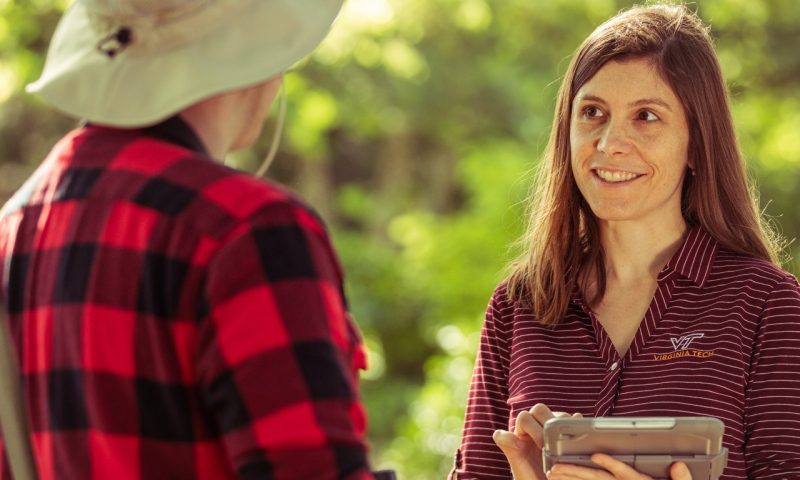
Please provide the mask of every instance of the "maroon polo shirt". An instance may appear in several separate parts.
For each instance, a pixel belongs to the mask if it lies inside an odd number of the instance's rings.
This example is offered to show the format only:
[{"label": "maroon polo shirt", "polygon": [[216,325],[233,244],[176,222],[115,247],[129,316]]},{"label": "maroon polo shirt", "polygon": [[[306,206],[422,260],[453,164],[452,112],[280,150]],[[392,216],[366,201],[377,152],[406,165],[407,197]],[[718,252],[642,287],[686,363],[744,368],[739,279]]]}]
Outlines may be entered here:
[{"label": "maroon polo shirt", "polygon": [[563,322],[553,329],[540,325],[530,310],[508,300],[505,283],[496,288],[486,315],[470,391],[461,447],[455,459],[458,479],[512,478],[507,461],[491,439],[495,429],[512,429],[517,413],[542,402],[556,411],[579,412],[586,416],[713,416],[722,420],[726,428],[723,443],[729,450],[729,461],[721,479],[800,479],[800,289],[796,279],[768,262],[728,251],[703,230],[695,227],[658,277],[658,288],[629,350],[622,358],[591,311],[577,297],[570,303]]}]

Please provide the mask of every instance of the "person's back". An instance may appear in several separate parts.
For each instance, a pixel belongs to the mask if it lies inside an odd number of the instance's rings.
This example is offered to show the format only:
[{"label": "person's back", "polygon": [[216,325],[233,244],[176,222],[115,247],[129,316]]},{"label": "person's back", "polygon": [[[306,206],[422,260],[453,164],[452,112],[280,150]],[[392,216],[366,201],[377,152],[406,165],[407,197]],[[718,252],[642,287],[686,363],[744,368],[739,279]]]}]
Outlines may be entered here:
[{"label": "person's back", "polygon": [[[56,29],[42,77],[29,88],[55,107],[87,123],[63,138],[36,172],[0,212],[0,289],[19,363],[35,464],[41,478],[110,479],[371,479],[366,455],[364,411],[359,399],[356,371],[366,364],[361,339],[347,313],[340,267],[321,220],[295,196],[279,187],[223,166],[227,152],[253,144],[287,68],[310,52],[324,36],[341,6],[341,0],[273,0],[269,2],[168,0],[77,0]],[[0,465],[0,479],[10,477]]]},{"label": "person's back", "polygon": [[[34,449],[41,478],[234,478],[228,456],[243,478],[261,478],[276,465],[293,464],[292,478],[314,471],[365,471],[362,412],[352,379],[341,376],[341,369],[353,371],[363,362],[357,337],[347,321],[341,291],[341,275],[322,225],[301,202],[280,188],[232,171],[203,155],[202,146],[181,121],[176,118],[142,131],[87,126],[64,138],[30,181],[7,205],[0,219],[0,259],[5,276],[4,292],[24,374],[24,390],[29,402]],[[264,385],[267,370],[281,364],[280,383]],[[329,320],[330,326],[313,323],[320,318]],[[336,421],[350,415],[352,424]],[[280,461],[281,454],[298,461]]]}]

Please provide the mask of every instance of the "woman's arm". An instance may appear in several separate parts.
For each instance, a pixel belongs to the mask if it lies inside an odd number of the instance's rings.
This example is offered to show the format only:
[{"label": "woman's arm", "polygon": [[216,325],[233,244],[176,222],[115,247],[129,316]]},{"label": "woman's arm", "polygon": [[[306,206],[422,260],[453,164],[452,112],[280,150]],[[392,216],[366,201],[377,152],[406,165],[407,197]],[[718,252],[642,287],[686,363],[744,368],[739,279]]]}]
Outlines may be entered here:
[{"label": "woman's arm", "polygon": [[800,478],[800,385],[800,287],[794,278],[788,276],[776,285],[765,304],[751,359],[745,408],[745,425],[746,431],[745,458],[749,478],[760,480],[790,478]]},{"label": "woman's arm", "polygon": [[495,444],[492,437],[496,430],[508,428],[510,409],[507,403],[508,391],[508,371],[511,328],[511,321],[504,318],[512,318],[514,308],[505,304],[505,286],[501,285],[495,292],[487,309],[485,320],[482,330],[479,349],[470,386],[461,446],[456,456],[456,464],[450,476],[451,479],[511,479],[511,471],[503,453]]}]

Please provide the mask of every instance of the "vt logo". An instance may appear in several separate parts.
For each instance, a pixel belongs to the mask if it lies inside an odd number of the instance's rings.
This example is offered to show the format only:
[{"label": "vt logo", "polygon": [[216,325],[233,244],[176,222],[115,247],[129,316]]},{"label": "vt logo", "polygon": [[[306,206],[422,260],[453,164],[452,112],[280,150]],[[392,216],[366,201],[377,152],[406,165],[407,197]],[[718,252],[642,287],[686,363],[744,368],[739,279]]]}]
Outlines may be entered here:
[{"label": "vt logo", "polygon": [[670,338],[673,347],[675,351],[684,350],[688,349],[690,345],[695,339],[704,337],[704,333],[693,333],[677,338]]}]

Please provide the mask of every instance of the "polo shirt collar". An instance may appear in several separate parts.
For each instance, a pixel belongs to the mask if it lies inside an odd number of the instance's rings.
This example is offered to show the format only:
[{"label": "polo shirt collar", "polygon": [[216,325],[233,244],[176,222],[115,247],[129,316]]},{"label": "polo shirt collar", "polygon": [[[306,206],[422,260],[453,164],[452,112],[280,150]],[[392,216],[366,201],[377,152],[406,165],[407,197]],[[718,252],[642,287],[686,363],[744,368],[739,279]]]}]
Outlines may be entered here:
[{"label": "polo shirt collar", "polygon": [[[688,231],[680,247],[659,274],[657,279],[659,283],[674,275],[679,275],[691,281],[700,288],[704,287],[709,276],[712,264],[719,249],[719,243],[700,226],[692,226]],[[571,298],[577,304],[583,306],[583,295],[576,281],[572,286]]]},{"label": "polo shirt collar", "polygon": [[700,226],[692,226],[689,230],[681,246],[657,277],[660,282],[674,272],[691,281],[702,288],[708,279],[713,262],[719,248],[717,241]]}]

